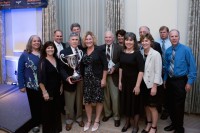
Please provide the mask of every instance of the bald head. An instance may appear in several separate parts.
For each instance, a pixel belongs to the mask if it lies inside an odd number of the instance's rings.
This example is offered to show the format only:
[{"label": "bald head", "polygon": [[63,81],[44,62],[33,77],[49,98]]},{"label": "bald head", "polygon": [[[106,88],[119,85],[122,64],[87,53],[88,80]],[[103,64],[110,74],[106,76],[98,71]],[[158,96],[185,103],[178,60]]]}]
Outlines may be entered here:
[{"label": "bald head", "polygon": [[150,29],[146,26],[141,26],[139,29],[139,33],[140,37],[143,35],[148,34],[146,33],[150,33]]},{"label": "bald head", "polygon": [[180,34],[178,30],[176,29],[172,29],[169,33],[169,37],[171,42],[173,46],[176,46],[179,42],[180,38]]},{"label": "bald head", "polygon": [[105,38],[105,42],[107,45],[111,45],[114,41],[114,34],[110,31],[106,31],[105,33],[104,40]]}]

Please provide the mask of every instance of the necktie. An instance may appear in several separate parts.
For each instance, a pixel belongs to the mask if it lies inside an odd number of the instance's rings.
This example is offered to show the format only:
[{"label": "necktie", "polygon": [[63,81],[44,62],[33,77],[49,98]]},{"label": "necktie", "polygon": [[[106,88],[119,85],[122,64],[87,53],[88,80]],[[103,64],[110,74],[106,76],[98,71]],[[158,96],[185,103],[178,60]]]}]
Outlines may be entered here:
[{"label": "necktie", "polygon": [[77,54],[77,59],[80,60],[79,51],[78,53],[78,48],[75,48],[76,56]]},{"label": "necktie", "polygon": [[174,67],[175,53],[175,48],[173,48],[172,51],[171,59],[170,62],[169,75],[171,77],[175,76],[174,75]]},{"label": "necktie", "polygon": [[165,42],[166,41],[162,40],[162,56],[163,64],[165,64]]},{"label": "necktie", "polygon": [[107,50],[106,57],[107,55],[107,59],[109,62],[111,58],[110,55],[110,45],[107,45]]}]

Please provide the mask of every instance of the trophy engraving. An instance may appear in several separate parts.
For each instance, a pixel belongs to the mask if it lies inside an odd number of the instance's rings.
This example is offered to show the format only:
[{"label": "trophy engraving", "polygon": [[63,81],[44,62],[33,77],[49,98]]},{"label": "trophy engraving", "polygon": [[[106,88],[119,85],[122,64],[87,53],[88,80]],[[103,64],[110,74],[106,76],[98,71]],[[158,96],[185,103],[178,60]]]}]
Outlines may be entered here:
[{"label": "trophy engraving", "polygon": [[71,80],[72,82],[76,82],[82,80],[82,76],[80,74],[80,70],[76,68],[80,67],[79,66],[83,55],[83,52],[80,50],[79,49],[78,54],[72,54],[65,56],[63,55],[65,54],[61,54],[60,57],[61,61],[65,64],[72,68],[74,70]]}]

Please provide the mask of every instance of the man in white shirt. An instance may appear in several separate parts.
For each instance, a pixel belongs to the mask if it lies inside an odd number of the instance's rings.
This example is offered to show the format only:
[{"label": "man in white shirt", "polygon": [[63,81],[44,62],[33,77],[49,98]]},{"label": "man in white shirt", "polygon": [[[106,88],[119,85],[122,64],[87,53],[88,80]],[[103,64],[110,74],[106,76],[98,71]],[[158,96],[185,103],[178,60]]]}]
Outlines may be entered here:
[{"label": "man in white shirt", "polygon": [[[165,57],[165,51],[172,45],[169,39],[169,28],[166,26],[161,26],[159,30],[160,38],[155,41],[158,42],[160,44],[162,51],[162,58],[163,70],[162,74],[164,75],[164,69],[165,59],[164,61]],[[166,89],[165,91],[163,87],[161,90],[160,88],[160,100],[161,102],[159,106],[160,106],[160,111],[161,109],[162,113],[160,117],[160,119],[165,120],[167,119],[169,115],[167,107],[166,96]]]},{"label": "man in white shirt", "polygon": [[54,33],[54,43],[56,46],[57,50],[57,54],[58,58],[60,55],[60,51],[66,48],[66,44],[62,42],[63,40],[63,35],[61,30],[55,30]]}]

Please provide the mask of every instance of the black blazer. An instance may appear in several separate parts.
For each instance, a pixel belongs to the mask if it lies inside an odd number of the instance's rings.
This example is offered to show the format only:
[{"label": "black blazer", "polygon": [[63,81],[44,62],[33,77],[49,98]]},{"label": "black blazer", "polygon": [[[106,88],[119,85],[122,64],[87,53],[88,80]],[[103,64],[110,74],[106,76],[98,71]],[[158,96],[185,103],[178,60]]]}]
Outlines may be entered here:
[{"label": "black blazer", "polygon": [[162,57],[162,50],[160,44],[158,42],[154,42],[153,46],[154,50],[158,51]]},{"label": "black blazer", "polygon": [[[60,71],[63,82],[63,89],[67,91],[71,92],[75,91],[77,84],[78,83],[70,84],[65,80],[70,76],[73,75],[74,70],[72,68],[60,61]],[[72,54],[73,54],[73,52],[71,48],[72,47],[67,47],[67,48],[62,50],[60,53],[60,54],[64,54],[64,56],[66,56]],[[80,46],[79,49],[81,49]]]},{"label": "black blazer", "polygon": [[[115,64],[115,67],[114,65],[115,70],[113,74],[111,75],[114,83],[116,87],[117,85],[118,87],[119,75],[119,68],[120,54],[122,50],[122,47],[119,45],[115,43],[111,44],[113,45],[112,50],[112,54],[111,58],[112,56],[112,60]],[[101,44],[101,48],[104,53],[106,53],[106,44],[102,45]]]},{"label": "black blazer", "polygon": [[[102,50],[100,46],[95,46],[94,51],[92,53],[92,69],[94,76],[99,78],[102,79],[103,75],[103,71],[106,70],[108,70],[108,63],[106,57],[106,55]],[[82,75],[84,75],[84,67],[85,67],[82,61],[81,69],[82,67],[81,71],[82,69]],[[84,54],[86,54],[86,50],[82,50],[84,51]]]}]

